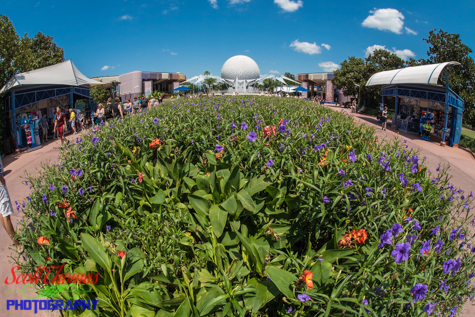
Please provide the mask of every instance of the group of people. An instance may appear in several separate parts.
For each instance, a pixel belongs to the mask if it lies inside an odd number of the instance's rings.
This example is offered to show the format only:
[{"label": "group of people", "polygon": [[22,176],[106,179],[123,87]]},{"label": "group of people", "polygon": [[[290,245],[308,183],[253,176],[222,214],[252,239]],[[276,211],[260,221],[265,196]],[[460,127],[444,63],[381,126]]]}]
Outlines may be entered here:
[{"label": "group of people", "polygon": [[[86,118],[82,112],[78,109],[74,109],[70,108],[65,113],[61,107],[57,107],[54,117],[53,140],[60,139],[62,144],[63,143],[65,128],[72,131],[73,134],[75,134],[83,128],[86,120]],[[39,124],[42,130],[42,134],[41,138],[43,143],[48,142],[48,134],[49,126],[46,114],[43,114],[43,118],[41,118]]]},{"label": "group of people", "polygon": [[112,101],[112,98],[108,98],[105,106],[101,103],[98,104],[98,108],[94,114],[94,120],[97,125],[101,122],[105,122],[109,118],[123,118],[127,114],[134,114],[143,111],[148,108],[160,105],[163,101],[163,97],[161,95],[158,99],[152,98],[153,99],[139,98],[135,97],[133,102],[129,99],[127,99],[126,103],[122,105],[120,97],[115,97]]}]

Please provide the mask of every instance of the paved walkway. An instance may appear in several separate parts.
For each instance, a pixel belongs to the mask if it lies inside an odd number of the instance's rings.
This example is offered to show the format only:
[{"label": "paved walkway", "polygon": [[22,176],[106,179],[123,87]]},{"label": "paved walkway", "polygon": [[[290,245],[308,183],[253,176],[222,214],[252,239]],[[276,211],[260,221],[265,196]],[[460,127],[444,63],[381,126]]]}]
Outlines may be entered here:
[{"label": "paved walkway", "polygon": [[[440,165],[450,165],[450,172],[453,177],[452,183],[467,192],[475,189],[475,159],[467,152],[461,149],[446,147],[440,147],[438,143],[423,141],[416,135],[399,133],[390,129],[383,131],[379,128],[375,131],[379,138],[390,141],[394,139],[406,140],[409,148],[419,149],[421,157],[426,157],[429,169],[434,171]],[[14,206],[14,200],[22,201],[30,192],[29,187],[24,185],[24,178],[25,172],[34,173],[44,164],[57,160],[58,154],[59,141],[49,142],[41,149],[27,153],[7,156],[3,160],[6,176],[7,186]],[[18,317],[31,316],[46,317],[45,313],[39,312],[35,315],[26,311],[6,311],[6,299],[24,299],[20,293],[5,293],[4,290],[20,290],[19,285],[13,286],[2,283],[9,274],[12,267],[10,256],[14,254],[8,249],[11,243],[1,243],[0,248],[0,316],[13,316]],[[352,114],[358,123],[374,126],[379,126],[375,118],[359,114]],[[467,304],[464,308],[463,316],[475,316],[475,308]],[[3,227],[0,231],[0,241],[10,241]],[[15,212],[12,218],[14,225],[20,221],[22,214]],[[336,107],[329,107],[337,112],[342,110]],[[75,136],[69,136],[69,140],[75,139]],[[349,114],[348,109],[343,110]]]}]

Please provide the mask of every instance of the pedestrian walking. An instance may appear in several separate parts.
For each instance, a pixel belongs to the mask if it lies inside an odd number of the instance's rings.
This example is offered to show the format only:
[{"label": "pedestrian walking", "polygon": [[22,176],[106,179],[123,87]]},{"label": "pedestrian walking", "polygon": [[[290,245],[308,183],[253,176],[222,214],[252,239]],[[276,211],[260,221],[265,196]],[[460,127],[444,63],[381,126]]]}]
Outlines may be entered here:
[{"label": "pedestrian walking", "polygon": [[22,253],[21,247],[18,240],[14,238],[15,234],[15,231],[12,224],[10,216],[13,214],[13,211],[10,199],[6,185],[6,181],[1,173],[0,176],[0,216],[2,224],[15,246],[18,253]]}]

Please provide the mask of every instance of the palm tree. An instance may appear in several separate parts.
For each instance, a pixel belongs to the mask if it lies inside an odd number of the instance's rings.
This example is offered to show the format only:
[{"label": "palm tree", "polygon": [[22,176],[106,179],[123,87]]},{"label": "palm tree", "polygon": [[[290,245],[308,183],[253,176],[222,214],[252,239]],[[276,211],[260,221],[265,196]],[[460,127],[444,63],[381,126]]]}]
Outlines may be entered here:
[{"label": "palm tree", "polygon": [[209,71],[205,71],[204,74],[206,76],[211,74]]}]

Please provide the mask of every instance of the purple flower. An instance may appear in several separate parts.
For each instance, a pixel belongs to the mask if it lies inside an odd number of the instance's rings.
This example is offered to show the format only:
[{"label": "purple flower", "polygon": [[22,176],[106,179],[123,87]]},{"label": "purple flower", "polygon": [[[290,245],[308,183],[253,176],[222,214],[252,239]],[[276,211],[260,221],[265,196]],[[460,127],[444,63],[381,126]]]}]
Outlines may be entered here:
[{"label": "purple flower", "polygon": [[357,160],[355,153],[355,151],[354,149],[351,153],[350,151],[349,158],[352,162],[356,162]]},{"label": "purple flower", "polygon": [[91,191],[92,191],[92,186],[88,187],[88,190]]},{"label": "purple flower", "polygon": [[92,141],[94,144],[95,146],[99,140],[100,139],[94,136],[92,139]]},{"label": "purple flower", "polygon": [[363,305],[368,305],[368,302],[365,298],[362,302]]},{"label": "purple flower", "polygon": [[51,210],[50,215],[55,216],[56,214],[56,213],[52,211]]},{"label": "purple flower", "polygon": [[310,296],[306,294],[299,294],[298,296],[298,300],[301,302],[305,302],[309,300],[310,300]]},{"label": "purple flower", "polygon": [[411,169],[411,172],[415,174],[418,172],[418,169],[416,164],[414,164]]},{"label": "purple flower", "polygon": [[442,267],[444,271],[445,274],[448,274],[453,267],[454,267],[456,263],[453,259],[449,259],[448,261],[444,262],[443,266]]},{"label": "purple flower", "polygon": [[110,225],[106,225],[106,230],[109,231],[111,230],[111,226]]},{"label": "purple flower", "polygon": [[47,198],[45,194],[43,194],[42,199],[45,204],[47,202]]},{"label": "purple flower", "polygon": [[351,187],[353,184],[351,180],[348,180],[342,183],[343,188],[344,187]]},{"label": "purple flower", "polygon": [[78,169],[76,172],[76,176],[78,177],[82,177],[83,173],[81,169]]},{"label": "purple flower", "polygon": [[421,230],[421,227],[417,220],[414,220],[413,227],[413,231],[417,231]]},{"label": "purple flower", "polygon": [[386,194],[386,190],[387,192],[386,188],[383,188],[381,192],[382,192],[383,196],[387,195]]},{"label": "purple flower", "polygon": [[449,240],[451,241],[457,238],[457,234],[459,229],[453,229],[450,234]]},{"label": "purple flower", "polygon": [[235,129],[237,125],[236,124],[234,121],[231,125],[231,129]]},{"label": "purple flower", "polygon": [[372,192],[373,192],[373,189],[369,188],[365,188],[366,194],[366,196],[370,197]]},{"label": "purple flower", "polygon": [[430,249],[430,244],[431,240],[427,240],[429,241],[426,241],[422,243],[422,248],[421,246],[420,251],[421,255],[426,254],[430,251],[431,247]]},{"label": "purple flower", "polygon": [[438,225],[437,227],[432,229],[431,231],[431,235],[437,235],[440,230],[440,226]]},{"label": "purple flower", "polygon": [[370,153],[369,154],[368,152],[367,157],[370,163],[371,162],[373,161],[373,159]]},{"label": "purple flower", "polygon": [[324,196],[323,201],[324,204],[329,203],[332,201],[326,196]]},{"label": "purple flower", "polygon": [[247,139],[251,142],[252,142],[256,141],[257,137],[257,133],[253,132],[251,132],[247,135]]},{"label": "purple flower", "polygon": [[84,195],[84,191],[82,187],[79,189],[79,194],[82,195]]},{"label": "purple flower", "polygon": [[407,178],[404,178],[402,182],[402,186],[405,187],[407,186],[409,182]]},{"label": "purple flower", "polygon": [[441,194],[440,199],[443,200],[445,198],[443,194]]},{"label": "purple flower", "polygon": [[76,174],[76,170],[75,169],[71,169],[70,172],[70,174],[74,176]]},{"label": "purple flower", "polygon": [[280,125],[278,129],[278,131],[282,132],[280,133],[285,133],[286,131],[286,126],[284,125]]},{"label": "purple flower", "polygon": [[223,151],[223,147],[221,145],[217,144],[215,147],[215,151],[218,152],[219,152]]},{"label": "purple flower", "polygon": [[135,184],[135,180],[133,179],[130,180],[132,184]]},{"label": "purple flower", "polygon": [[434,311],[435,306],[439,303],[435,302],[437,303],[430,303],[430,302],[423,308],[423,312],[425,312],[428,316],[432,314]]},{"label": "purple flower", "polygon": [[396,238],[399,233],[403,233],[405,231],[401,228],[403,227],[398,223],[396,223],[392,226],[391,231],[392,231],[392,235]]},{"label": "purple flower", "polygon": [[383,248],[385,244],[391,245],[392,243],[392,231],[393,230],[389,229],[387,231],[380,236],[380,240],[381,240],[379,245],[378,246],[379,248]]},{"label": "purple flower", "polygon": [[153,121],[154,124],[158,124],[159,120],[158,118],[154,118]]},{"label": "purple flower", "polygon": [[54,187],[55,188],[53,184],[51,182],[50,185],[49,189],[52,191],[54,191]]},{"label": "purple flower", "polygon": [[422,187],[420,186],[419,182],[416,183],[411,186],[413,186],[413,190],[414,192],[418,191],[418,192],[422,191]]},{"label": "purple flower", "polygon": [[242,122],[241,127],[241,129],[246,130],[248,126],[247,126],[246,122]]},{"label": "purple flower", "polygon": [[63,194],[66,194],[68,192],[68,188],[65,186],[63,186],[62,189]]},{"label": "purple flower", "polygon": [[337,174],[340,176],[342,176],[342,177],[346,175],[345,171],[342,169],[341,168]]},{"label": "purple flower", "polygon": [[411,246],[410,243],[406,242],[407,243],[403,243],[396,245],[395,249],[391,252],[391,256],[394,257],[396,263],[399,264],[409,258],[409,251],[411,250]]},{"label": "purple flower", "polygon": [[289,309],[286,310],[286,313],[291,313],[293,310],[291,305],[289,308]]},{"label": "purple flower", "polygon": [[273,165],[274,164],[272,159],[269,159],[267,163],[265,164],[269,167],[272,167]]},{"label": "purple flower", "polygon": [[455,262],[455,263],[452,269],[452,275],[455,276],[455,275],[459,270],[461,266],[461,261],[459,257]]},{"label": "purple flower", "polygon": [[411,289],[411,292],[414,297],[414,303],[421,300],[425,299],[428,286],[424,284],[418,283]]},{"label": "purple flower", "polygon": [[460,241],[461,240],[464,240],[465,238],[465,236],[462,232],[459,236]]},{"label": "purple flower", "polygon": [[416,241],[417,237],[417,235],[407,235],[407,237],[406,238],[409,243],[412,244]]}]

